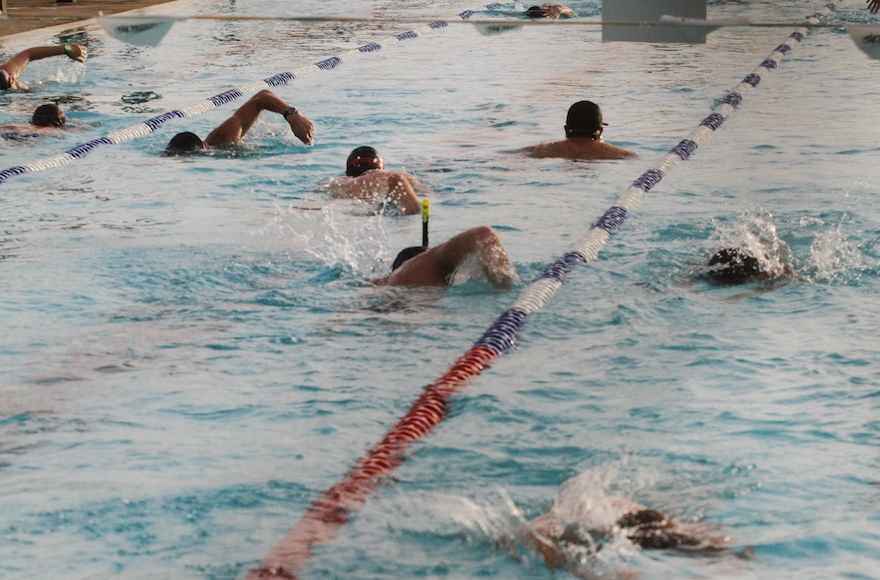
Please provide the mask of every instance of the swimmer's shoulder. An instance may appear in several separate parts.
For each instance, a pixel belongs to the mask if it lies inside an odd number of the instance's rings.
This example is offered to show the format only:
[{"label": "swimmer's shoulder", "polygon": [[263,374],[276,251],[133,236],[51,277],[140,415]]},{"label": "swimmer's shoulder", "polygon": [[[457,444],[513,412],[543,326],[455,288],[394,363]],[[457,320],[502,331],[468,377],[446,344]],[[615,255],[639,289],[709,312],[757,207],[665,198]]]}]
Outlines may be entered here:
[{"label": "swimmer's shoulder", "polygon": [[569,156],[568,145],[566,141],[557,141],[526,147],[518,150],[515,152],[535,158],[556,158]]},{"label": "swimmer's shoulder", "polygon": [[627,159],[633,159],[639,157],[633,152],[602,141],[589,141],[585,143],[578,143],[571,147],[569,158],[573,159],[588,160],[604,160]]},{"label": "swimmer's shoulder", "polygon": [[606,146],[610,158],[617,159],[635,159],[639,157],[635,152],[613,145],[606,143],[601,143]]},{"label": "swimmer's shoulder", "polygon": [[35,127],[29,126],[19,126],[10,125],[6,126],[0,126],[0,139],[7,141],[22,141],[40,138],[43,136],[44,132],[37,131]]}]

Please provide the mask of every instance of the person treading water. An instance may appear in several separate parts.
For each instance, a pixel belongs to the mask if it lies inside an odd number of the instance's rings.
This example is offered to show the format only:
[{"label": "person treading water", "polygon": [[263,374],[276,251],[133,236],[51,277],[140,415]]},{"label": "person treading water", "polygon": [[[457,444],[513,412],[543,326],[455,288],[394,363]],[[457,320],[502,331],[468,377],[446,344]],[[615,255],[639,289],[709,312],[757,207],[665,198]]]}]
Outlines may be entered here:
[{"label": "person treading water", "polygon": [[638,157],[634,152],[603,142],[602,137],[606,123],[603,122],[602,112],[599,106],[590,101],[580,101],[575,103],[569,108],[564,128],[566,136],[565,140],[526,147],[517,151],[538,158],[558,158],[586,160],[617,159],[626,159]]}]

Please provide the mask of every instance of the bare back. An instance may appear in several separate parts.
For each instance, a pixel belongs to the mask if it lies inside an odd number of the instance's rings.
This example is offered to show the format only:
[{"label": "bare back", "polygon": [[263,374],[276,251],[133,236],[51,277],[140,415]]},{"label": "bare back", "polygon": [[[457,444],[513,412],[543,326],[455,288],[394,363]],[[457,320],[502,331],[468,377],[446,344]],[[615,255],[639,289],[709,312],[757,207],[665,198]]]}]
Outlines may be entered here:
[{"label": "bare back", "polygon": [[381,169],[372,169],[356,177],[342,176],[333,179],[328,182],[327,187],[332,195],[337,198],[349,198],[369,200],[387,200],[395,204],[406,216],[421,212],[421,206],[410,180],[411,176],[405,173]]},{"label": "bare back", "polygon": [[517,151],[538,158],[558,158],[588,160],[627,159],[638,157],[633,152],[601,141],[589,138],[579,138],[573,137],[560,141],[528,147]]}]

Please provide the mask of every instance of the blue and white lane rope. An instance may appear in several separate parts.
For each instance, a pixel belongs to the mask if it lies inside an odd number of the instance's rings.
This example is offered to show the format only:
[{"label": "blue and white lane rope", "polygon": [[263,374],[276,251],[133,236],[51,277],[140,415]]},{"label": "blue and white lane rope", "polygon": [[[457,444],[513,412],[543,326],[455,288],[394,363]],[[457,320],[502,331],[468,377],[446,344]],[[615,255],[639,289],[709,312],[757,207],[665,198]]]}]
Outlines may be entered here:
[{"label": "blue and white lane rope", "polygon": [[[127,128],[76,146],[62,153],[29,164],[16,166],[0,171],[0,185],[12,177],[69,164],[84,157],[99,147],[117,144],[150,134],[170,120],[178,118],[190,118],[235,100],[246,94],[269,88],[287,84],[296,79],[315,72],[333,69],[344,63],[362,55],[375,52],[394,44],[419,37],[429,32],[447,27],[449,23],[445,21],[436,21],[421,27],[378,40],[290,72],[283,72],[257,82],[226,91],[187,108],[169,111]],[[476,14],[476,10],[465,10],[456,16],[462,20],[467,20]],[[494,10],[501,7],[501,3],[490,3],[478,9]]]}]

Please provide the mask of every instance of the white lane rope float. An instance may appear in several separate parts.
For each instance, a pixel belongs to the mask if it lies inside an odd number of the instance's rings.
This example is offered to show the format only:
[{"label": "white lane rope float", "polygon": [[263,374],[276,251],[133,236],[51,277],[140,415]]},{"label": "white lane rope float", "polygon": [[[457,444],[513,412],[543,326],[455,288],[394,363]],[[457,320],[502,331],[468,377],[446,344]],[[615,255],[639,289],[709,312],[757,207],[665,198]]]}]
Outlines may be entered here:
[{"label": "white lane rope float", "polygon": [[[264,558],[260,565],[249,572],[247,579],[281,578],[294,579],[304,572],[314,547],[331,541],[352,512],[359,510],[369,496],[404,460],[404,454],[412,442],[425,437],[447,417],[451,396],[460,391],[498,358],[514,350],[520,332],[529,314],[540,310],[559,290],[568,274],[578,265],[590,263],[651,190],[679,163],[690,158],[700,144],[709,139],[743,100],[749,90],[757,87],[764,76],[777,67],[786,54],[803,40],[808,31],[806,26],[795,31],[733,89],[712,112],[686,137],[636,180],[594,224],[585,236],[545,270],[541,276],[524,289],[510,308],[499,316],[478,341],[439,378],[427,386],[405,415],[334,485],[321,493],[290,531]],[[807,19],[815,23],[835,10],[837,3],[831,2]]]},{"label": "white lane rope float", "polygon": [[[388,37],[381,38],[370,43],[290,72],[280,73],[260,81],[223,92],[187,108],[168,111],[143,122],[76,146],[62,153],[28,164],[16,166],[0,171],[0,185],[13,177],[66,165],[83,158],[93,151],[101,147],[119,144],[152,133],[168,121],[179,118],[190,118],[235,100],[246,94],[269,88],[288,84],[294,80],[315,72],[334,69],[344,63],[362,55],[375,52],[397,43],[417,38],[426,33],[448,27],[449,21],[436,21],[420,27]],[[466,10],[456,16],[462,20],[467,20],[476,14],[476,10]],[[501,3],[490,3],[478,9],[494,10],[500,7]]]}]

